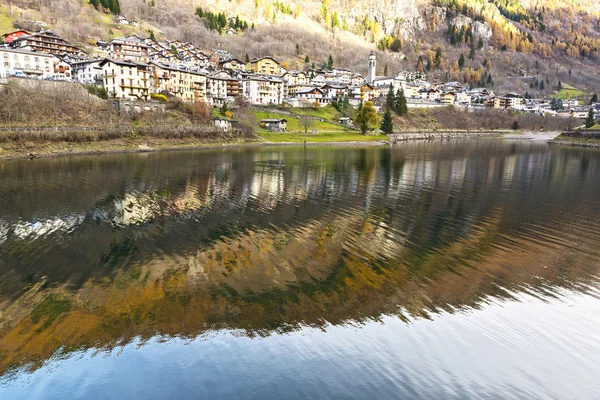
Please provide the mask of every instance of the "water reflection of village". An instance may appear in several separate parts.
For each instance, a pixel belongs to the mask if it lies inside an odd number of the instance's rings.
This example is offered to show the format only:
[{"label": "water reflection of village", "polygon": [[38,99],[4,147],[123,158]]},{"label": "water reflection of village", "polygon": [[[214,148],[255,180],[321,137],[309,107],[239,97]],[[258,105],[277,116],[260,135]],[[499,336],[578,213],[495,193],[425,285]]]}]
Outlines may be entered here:
[{"label": "water reflection of village", "polygon": [[[588,151],[550,149],[537,145],[470,142],[450,144],[422,143],[400,148],[273,148],[48,160],[32,163],[1,164],[0,208],[7,211],[0,216],[0,369],[33,362],[35,366],[61,348],[67,351],[83,347],[111,347],[141,336],[174,335],[192,337],[209,329],[229,328],[245,330],[249,335],[292,330],[304,325],[343,324],[393,314],[405,319],[424,317],[441,309],[453,311],[477,306],[489,296],[510,297],[511,292],[525,290],[551,294],[557,286],[583,290],[596,282],[599,234],[590,221],[600,216],[600,206],[594,196],[600,188],[600,160]],[[579,214],[567,213],[569,204],[577,204]]]}]

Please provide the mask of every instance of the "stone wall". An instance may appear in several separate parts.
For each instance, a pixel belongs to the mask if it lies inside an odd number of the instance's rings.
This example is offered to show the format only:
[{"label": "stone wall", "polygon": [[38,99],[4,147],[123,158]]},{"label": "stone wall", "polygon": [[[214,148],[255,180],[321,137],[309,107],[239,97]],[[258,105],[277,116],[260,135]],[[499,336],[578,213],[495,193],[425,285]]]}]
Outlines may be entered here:
[{"label": "stone wall", "polygon": [[138,101],[127,100],[111,99],[111,104],[119,113],[126,114],[138,113],[147,112],[165,112],[166,108],[165,103],[156,101],[148,101],[150,102]]},{"label": "stone wall", "polygon": [[562,136],[578,138],[587,139],[600,139],[600,131],[574,131],[572,132],[563,132]]},{"label": "stone wall", "polygon": [[441,139],[458,138],[496,136],[506,133],[513,132],[511,131],[495,131],[491,130],[485,131],[447,130],[442,131],[426,130],[420,130],[416,131],[412,131],[390,134],[388,136],[392,142],[395,142],[411,140],[428,140]]}]

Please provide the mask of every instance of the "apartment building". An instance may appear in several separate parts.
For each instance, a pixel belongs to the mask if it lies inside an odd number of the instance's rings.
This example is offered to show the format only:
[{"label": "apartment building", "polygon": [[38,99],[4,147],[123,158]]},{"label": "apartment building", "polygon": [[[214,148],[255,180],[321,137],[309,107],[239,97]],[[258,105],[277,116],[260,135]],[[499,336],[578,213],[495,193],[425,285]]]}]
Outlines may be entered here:
[{"label": "apartment building", "polygon": [[148,100],[150,93],[150,82],[151,70],[150,65],[143,63],[137,63],[132,61],[124,60],[105,59],[99,65],[102,69],[103,82],[104,86],[111,97],[130,100]]},{"label": "apartment building", "polygon": [[242,78],[242,92],[244,97],[250,100],[250,103],[254,105],[277,105],[282,104],[284,95],[284,83],[282,79],[275,77],[267,76],[249,75]]},{"label": "apartment building", "polygon": [[191,71],[179,69],[175,67],[152,63],[153,71],[152,75],[153,85],[153,92],[167,92],[172,94],[185,102],[207,101],[207,80],[205,75]]},{"label": "apartment building", "polygon": [[0,48],[0,77],[6,77],[19,71],[28,75],[46,76],[54,74],[54,67],[60,60],[51,54],[34,52],[27,50],[23,50],[7,48]]},{"label": "apartment building", "polygon": [[230,75],[223,71],[207,76],[207,96],[209,104],[216,106],[221,106],[225,103],[231,104],[240,93],[239,80],[230,76]]},{"label": "apartment building", "polygon": [[125,37],[111,40],[108,44],[108,49],[107,49],[109,58],[120,60],[128,60],[136,62],[147,63],[149,54],[149,47],[142,39],[135,35]]},{"label": "apartment building", "polygon": [[258,74],[275,75],[282,75],[286,72],[285,68],[281,67],[280,63],[271,57],[264,57],[252,60],[247,66],[247,70]]},{"label": "apartment building", "polygon": [[19,49],[26,49],[38,52],[42,52],[56,55],[61,57],[66,55],[77,56],[81,56],[85,54],[77,47],[67,42],[52,31],[47,30],[28,35],[22,35],[12,40],[11,47]]}]

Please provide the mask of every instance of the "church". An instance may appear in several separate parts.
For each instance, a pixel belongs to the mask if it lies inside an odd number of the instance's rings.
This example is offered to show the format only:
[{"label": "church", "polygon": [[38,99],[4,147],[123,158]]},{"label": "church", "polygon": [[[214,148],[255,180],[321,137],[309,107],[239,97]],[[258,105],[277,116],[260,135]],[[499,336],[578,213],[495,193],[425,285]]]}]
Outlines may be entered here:
[{"label": "church", "polygon": [[377,72],[377,58],[375,52],[371,50],[368,60],[368,64],[367,83],[373,87],[381,92],[382,89],[388,89],[391,85],[396,92],[399,89],[406,90],[407,82],[405,74],[400,73],[394,76],[387,76],[377,77],[376,70]]}]

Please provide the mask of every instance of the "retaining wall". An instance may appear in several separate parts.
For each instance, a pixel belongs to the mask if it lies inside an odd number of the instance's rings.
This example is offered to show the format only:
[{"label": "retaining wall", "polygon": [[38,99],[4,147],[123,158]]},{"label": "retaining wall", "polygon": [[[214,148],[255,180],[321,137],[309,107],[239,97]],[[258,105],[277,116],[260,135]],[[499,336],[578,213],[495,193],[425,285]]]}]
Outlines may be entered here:
[{"label": "retaining wall", "polygon": [[388,135],[391,141],[395,142],[411,140],[426,140],[443,139],[456,138],[496,136],[506,133],[510,133],[513,131],[470,131],[448,130],[443,131],[423,130],[418,131],[412,131],[392,134]]}]

